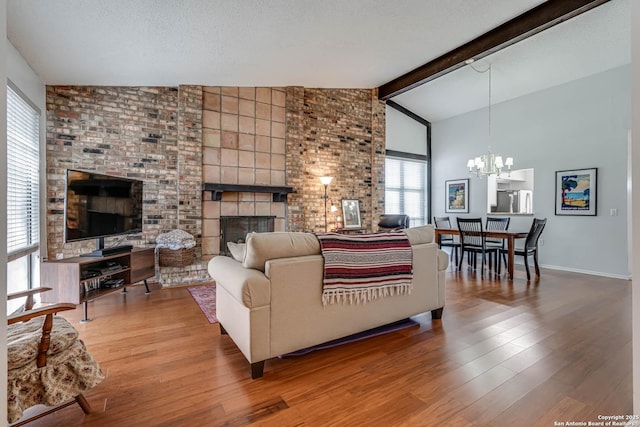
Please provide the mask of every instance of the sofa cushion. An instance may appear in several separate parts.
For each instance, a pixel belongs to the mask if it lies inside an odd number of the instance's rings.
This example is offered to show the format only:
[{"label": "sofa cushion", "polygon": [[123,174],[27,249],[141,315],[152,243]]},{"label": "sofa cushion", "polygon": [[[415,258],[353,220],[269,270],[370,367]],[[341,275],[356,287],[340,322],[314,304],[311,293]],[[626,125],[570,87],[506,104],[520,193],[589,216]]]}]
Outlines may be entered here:
[{"label": "sofa cushion", "polygon": [[422,226],[410,228],[400,230],[406,234],[409,240],[412,245],[430,243],[434,242],[434,236],[435,234],[433,225],[426,225]]},{"label": "sofa cushion", "polygon": [[[38,317],[28,321],[13,324],[8,326],[7,335],[7,344],[8,366],[9,370],[21,367],[36,359],[42,335],[42,328],[44,321],[44,317]],[[73,344],[78,339],[78,332],[66,319],[60,316],[53,316],[53,324],[50,339],[50,345],[47,355],[51,356],[64,350]]]},{"label": "sofa cushion", "polygon": [[227,242],[227,246],[232,256],[236,261],[243,262],[245,254],[246,244],[244,243]]},{"label": "sofa cushion", "polygon": [[313,255],[320,254],[320,245],[315,235],[310,233],[296,232],[267,232],[265,233],[251,233],[247,235],[245,253],[243,264],[244,268],[251,268],[265,272],[265,263],[267,260],[300,256]]}]

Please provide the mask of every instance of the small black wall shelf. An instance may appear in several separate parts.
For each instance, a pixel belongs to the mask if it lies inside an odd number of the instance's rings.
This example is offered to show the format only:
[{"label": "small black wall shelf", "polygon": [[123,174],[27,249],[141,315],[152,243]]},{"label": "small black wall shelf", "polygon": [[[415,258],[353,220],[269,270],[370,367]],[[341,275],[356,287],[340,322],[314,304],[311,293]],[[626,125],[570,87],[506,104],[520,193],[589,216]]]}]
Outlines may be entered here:
[{"label": "small black wall shelf", "polygon": [[293,188],[284,186],[268,186],[254,185],[232,184],[209,183],[205,183],[201,186],[203,191],[211,191],[211,200],[216,201],[221,200],[223,192],[243,192],[266,193],[271,193],[273,196],[273,202],[286,202],[288,194],[293,192]]}]

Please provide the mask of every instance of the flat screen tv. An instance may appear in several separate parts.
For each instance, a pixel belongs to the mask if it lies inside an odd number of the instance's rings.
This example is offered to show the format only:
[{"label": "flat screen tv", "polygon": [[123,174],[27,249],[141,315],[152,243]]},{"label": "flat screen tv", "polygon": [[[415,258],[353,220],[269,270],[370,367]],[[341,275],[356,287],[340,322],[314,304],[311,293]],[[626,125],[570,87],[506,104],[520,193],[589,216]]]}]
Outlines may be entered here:
[{"label": "flat screen tv", "polygon": [[143,197],[143,181],[132,179],[76,170],[67,170],[66,177],[66,188],[64,218],[65,224],[65,242],[70,242],[91,239],[97,239],[97,248],[104,248],[104,237],[127,234],[140,233],[142,229]]}]

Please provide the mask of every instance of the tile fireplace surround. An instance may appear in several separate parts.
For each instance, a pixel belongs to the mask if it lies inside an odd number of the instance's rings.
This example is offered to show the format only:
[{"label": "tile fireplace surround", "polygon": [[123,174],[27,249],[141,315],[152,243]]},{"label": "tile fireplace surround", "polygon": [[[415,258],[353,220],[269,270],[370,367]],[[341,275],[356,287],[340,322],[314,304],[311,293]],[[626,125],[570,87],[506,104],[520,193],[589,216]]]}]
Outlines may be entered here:
[{"label": "tile fireplace surround", "polygon": [[[284,88],[203,87],[203,183],[203,214],[202,247],[203,259],[219,253],[221,246],[220,218],[236,216],[274,216],[274,231],[286,230],[286,196],[293,188],[284,190],[286,183],[286,92]],[[273,192],[265,192],[269,188],[283,189]],[[285,190],[284,197],[276,197],[272,194],[281,194]]]}]

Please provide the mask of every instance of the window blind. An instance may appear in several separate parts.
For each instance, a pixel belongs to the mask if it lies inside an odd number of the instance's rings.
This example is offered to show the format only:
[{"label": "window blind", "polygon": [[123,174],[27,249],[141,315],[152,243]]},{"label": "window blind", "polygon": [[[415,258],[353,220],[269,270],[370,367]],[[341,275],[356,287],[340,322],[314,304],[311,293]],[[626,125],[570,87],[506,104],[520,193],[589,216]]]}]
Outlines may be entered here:
[{"label": "window blind", "polygon": [[426,204],[426,184],[425,175],[426,161],[391,157],[387,156],[385,160],[385,213],[392,214],[404,214],[409,215],[412,227],[427,224],[425,216]]},{"label": "window blind", "polygon": [[7,252],[10,260],[37,250],[39,243],[39,112],[10,85],[7,88]]}]

